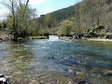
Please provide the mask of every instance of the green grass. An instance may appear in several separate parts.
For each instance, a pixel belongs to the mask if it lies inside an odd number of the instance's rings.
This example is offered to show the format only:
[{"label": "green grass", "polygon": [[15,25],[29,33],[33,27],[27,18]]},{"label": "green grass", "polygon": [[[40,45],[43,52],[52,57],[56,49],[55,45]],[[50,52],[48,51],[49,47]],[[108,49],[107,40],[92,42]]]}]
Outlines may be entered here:
[{"label": "green grass", "polygon": [[33,39],[47,39],[49,37],[47,36],[31,36],[28,38]]}]

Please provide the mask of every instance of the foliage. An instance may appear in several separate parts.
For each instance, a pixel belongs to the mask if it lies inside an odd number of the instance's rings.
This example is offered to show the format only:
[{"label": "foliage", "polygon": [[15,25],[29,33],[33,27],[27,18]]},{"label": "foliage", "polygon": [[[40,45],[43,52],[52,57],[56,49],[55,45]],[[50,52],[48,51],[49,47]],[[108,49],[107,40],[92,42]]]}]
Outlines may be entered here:
[{"label": "foliage", "polygon": [[[112,6],[111,1],[107,0],[83,0],[79,3],[74,5],[67,8],[62,9],[54,12],[49,14],[51,14],[51,15],[55,16],[55,19],[56,23],[55,21],[58,31],[57,33],[59,34],[63,34],[67,35],[66,34],[64,30],[67,30],[62,28],[66,28],[67,27],[63,27],[61,23],[62,23],[67,20],[70,20],[73,21],[73,25],[71,30],[69,31],[69,35],[71,32],[76,33],[74,32],[84,34],[86,34],[84,33],[88,34],[88,30],[91,31],[91,34],[98,35],[99,37],[101,36],[105,36],[107,32],[112,33],[112,24],[111,26],[112,18],[112,8],[111,10]],[[94,31],[94,30],[96,27],[97,26],[104,26],[104,29],[100,30],[96,31],[98,30]],[[71,19],[72,17],[72,20]]]},{"label": "foliage", "polygon": [[31,8],[27,7],[26,9],[26,13],[24,17],[25,5],[21,5],[21,8],[17,8],[16,14],[17,18],[17,20],[18,24],[17,22],[18,28],[18,32],[26,31],[28,33],[34,33],[34,31],[36,31],[37,26],[36,22],[38,22],[33,18],[35,18],[34,14],[35,16],[35,10]]},{"label": "foliage", "polygon": [[[4,4],[8,9],[9,7],[9,9],[11,13],[8,17],[6,22],[7,22],[8,27],[10,31],[14,36],[14,38],[12,39],[17,40],[19,37],[24,38],[30,34],[34,34],[37,30],[36,28],[38,27],[36,24],[36,20],[34,20],[36,17],[36,12],[35,12],[36,10],[31,8],[28,4],[29,2],[29,0],[6,0],[8,1]],[[33,27],[35,28],[32,28]]]},{"label": "foliage", "polygon": [[[23,34],[27,34],[24,36],[30,35],[47,34],[51,34],[66,35],[75,34],[73,33],[81,34],[85,34],[89,36],[91,36],[106,37],[104,36],[108,33],[112,33],[112,5],[111,0],[82,0],[81,2],[74,5],[57,11],[45,15],[41,15],[38,19],[36,16],[36,12],[34,8],[33,10],[28,4],[28,1],[30,0],[23,0],[25,1],[19,0],[19,2],[16,2],[16,0],[7,0],[11,2],[9,3],[8,1],[6,7],[10,9],[11,15],[8,16],[6,21],[9,29],[11,31],[14,33],[17,33],[14,35],[25,33]],[[95,27],[100,27],[98,26],[102,26],[105,28],[100,30]],[[22,35],[19,35],[16,37],[20,36]],[[12,2],[13,6],[11,4]]]},{"label": "foliage", "polygon": [[41,35],[48,35],[49,34],[49,30],[47,26],[46,28],[40,30],[39,33]]},{"label": "foliage", "polygon": [[71,32],[73,26],[73,22],[69,20],[64,20],[66,21],[61,22],[58,28],[60,29],[57,31],[58,36],[59,35],[69,35]]}]

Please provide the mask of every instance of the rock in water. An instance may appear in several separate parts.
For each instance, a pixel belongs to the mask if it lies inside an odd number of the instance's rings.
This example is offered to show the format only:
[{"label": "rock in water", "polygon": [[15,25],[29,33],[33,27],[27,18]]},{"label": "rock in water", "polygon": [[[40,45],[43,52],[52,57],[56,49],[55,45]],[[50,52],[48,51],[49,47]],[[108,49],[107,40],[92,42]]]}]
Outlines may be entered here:
[{"label": "rock in water", "polygon": [[7,80],[3,74],[0,74],[0,84],[7,84]]},{"label": "rock in water", "polygon": [[88,84],[88,82],[86,81],[81,81],[77,84]]}]

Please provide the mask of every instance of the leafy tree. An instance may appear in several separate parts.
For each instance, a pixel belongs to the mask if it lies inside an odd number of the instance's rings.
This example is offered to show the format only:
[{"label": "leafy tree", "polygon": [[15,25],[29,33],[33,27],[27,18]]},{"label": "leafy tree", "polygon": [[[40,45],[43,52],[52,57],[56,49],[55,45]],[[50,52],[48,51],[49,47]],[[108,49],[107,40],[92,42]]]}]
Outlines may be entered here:
[{"label": "leafy tree", "polygon": [[52,15],[52,14],[46,14],[48,15],[43,15],[40,17],[40,21],[43,27],[44,26],[49,28],[53,28],[51,27],[55,26],[55,21],[56,23],[55,18],[56,17]]},{"label": "leafy tree", "polygon": [[20,36],[25,37],[25,33],[26,35],[25,31],[26,33],[25,28],[27,28],[27,22],[29,18],[28,17],[29,13],[28,10],[28,6],[29,0],[7,0],[7,2],[3,4],[10,10],[10,12],[11,14],[9,18],[7,19],[9,20],[8,23],[9,21],[12,25],[12,28],[11,28],[13,32],[14,38],[15,41],[16,39],[17,41],[18,37],[22,37]]},{"label": "leafy tree", "polygon": [[2,22],[0,22],[0,31],[2,28]]},{"label": "leafy tree", "polygon": [[71,32],[73,26],[73,22],[69,20],[64,20],[66,21],[61,22],[59,28],[58,26],[59,30],[57,32],[58,35],[69,35]]}]

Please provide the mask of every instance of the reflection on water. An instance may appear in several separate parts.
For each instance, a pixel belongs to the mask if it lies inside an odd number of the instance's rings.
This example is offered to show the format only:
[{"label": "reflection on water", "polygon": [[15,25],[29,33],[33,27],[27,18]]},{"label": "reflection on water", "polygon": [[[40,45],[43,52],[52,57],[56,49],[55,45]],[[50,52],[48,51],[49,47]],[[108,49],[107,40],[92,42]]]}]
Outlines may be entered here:
[{"label": "reflection on water", "polygon": [[[67,81],[70,82],[72,77],[73,80],[71,81],[78,79],[87,80],[89,77],[89,81],[93,82],[93,81],[98,84],[109,84],[110,78],[106,77],[106,78],[102,75],[102,74],[112,70],[112,43],[98,42],[78,41],[74,41],[70,42],[64,41],[59,40],[58,38],[54,39],[54,37],[50,37],[50,40],[45,39],[43,40],[34,40],[28,41],[24,43],[11,43],[13,42],[5,43],[0,43],[0,64],[1,70],[0,68],[0,73],[4,73],[9,76],[14,80],[13,83],[14,84],[30,84],[28,83],[32,81],[30,80],[37,80],[42,82],[44,82],[40,80],[43,80],[47,82],[52,79],[58,84],[68,84]],[[57,83],[57,80],[61,81],[63,83]],[[81,75],[75,75],[75,73],[79,73]],[[104,82],[104,77],[105,79],[105,81]],[[98,78],[95,77],[99,76],[98,77]],[[107,81],[108,78],[108,83]]]}]

